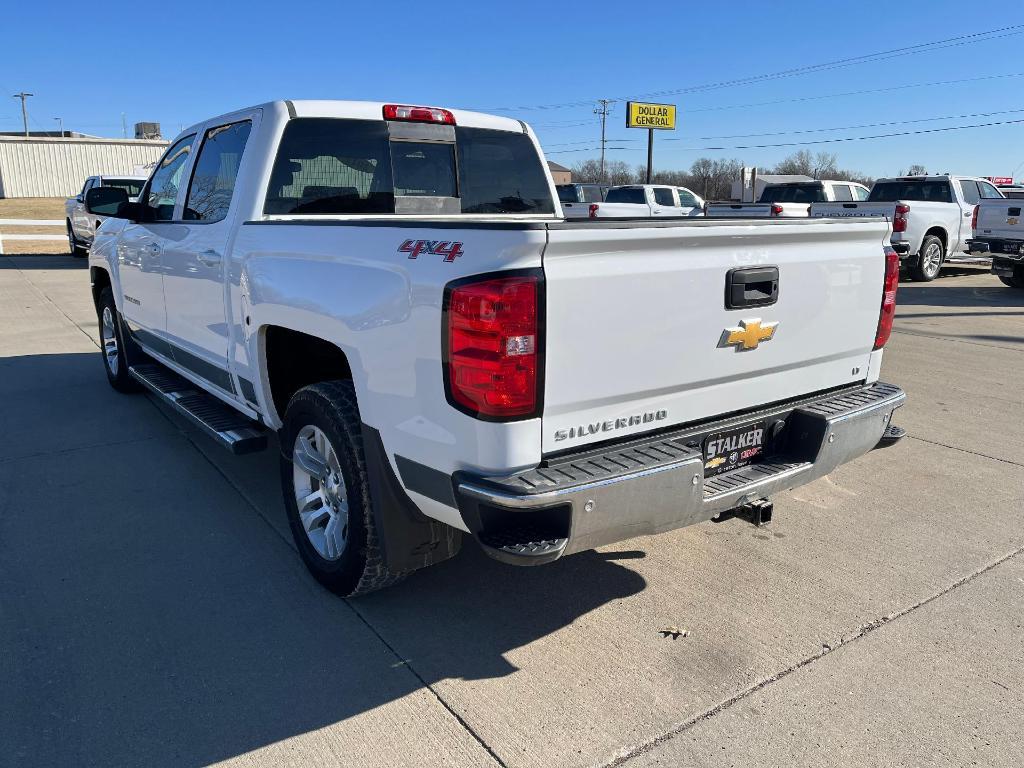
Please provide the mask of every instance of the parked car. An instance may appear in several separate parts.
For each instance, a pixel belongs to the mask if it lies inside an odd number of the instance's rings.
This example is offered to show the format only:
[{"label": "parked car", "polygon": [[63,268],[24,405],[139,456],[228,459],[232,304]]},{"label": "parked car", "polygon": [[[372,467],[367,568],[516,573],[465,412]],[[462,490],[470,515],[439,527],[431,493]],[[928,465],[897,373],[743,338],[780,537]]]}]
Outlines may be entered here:
[{"label": "parked car", "polygon": [[80,194],[65,201],[66,226],[70,250],[74,256],[84,257],[95,236],[95,232],[105,217],[88,213],[84,203],[85,194],[91,189],[104,186],[124,189],[130,199],[137,199],[148,176],[130,175],[98,175],[87,177]]},{"label": "parked car", "polygon": [[704,200],[688,189],[666,185],[622,185],[611,187],[608,191],[603,202],[577,206],[563,205],[562,210],[566,218],[629,218],[682,217],[703,216]]},{"label": "parked car", "polygon": [[886,221],[710,222],[681,219],[655,221],[565,221],[535,134],[518,120],[443,108],[345,101],[276,101],[202,121],[175,138],[134,203],[122,188],[96,187],[85,193],[90,212],[109,217],[91,248],[89,263],[106,377],[119,392],[142,385],[235,453],[262,449],[273,430],[279,437],[284,504],[299,553],[316,578],[342,595],[358,595],[392,584],[410,572],[452,556],[468,534],[493,558],[531,566],[623,539],[697,523],[734,508],[770,511],[769,494],[802,485],[900,434],[889,425],[905,394],[877,378],[895,307],[898,258],[884,245]]},{"label": "parked car", "polygon": [[891,243],[914,280],[931,281],[937,277],[944,263],[978,263],[979,257],[967,255],[967,242],[972,233],[970,225],[974,206],[983,198],[1003,198],[998,189],[984,178],[944,175],[940,176],[916,176],[881,179],[875,182],[865,203],[813,203],[811,209],[811,217],[850,217],[883,216],[892,221]]},{"label": "parked car", "polygon": [[1019,199],[1000,199],[990,198],[981,200],[974,210],[972,223],[973,237],[967,244],[968,250],[974,255],[992,257],[992,272],[1007,286],[1024,290],[1024,217],[1021,212],[1024,205]]},{"label": "parked car", "polygon": [[717,217],[767,218],[772,217],[780,218],[807,217],[810,211],[810,205],[815,202],[854,201],[867,200],[869,189],[856,182],[824,180],[796,182],[767,185],[756,203],[709,202],[706,209],[708,216]]}]

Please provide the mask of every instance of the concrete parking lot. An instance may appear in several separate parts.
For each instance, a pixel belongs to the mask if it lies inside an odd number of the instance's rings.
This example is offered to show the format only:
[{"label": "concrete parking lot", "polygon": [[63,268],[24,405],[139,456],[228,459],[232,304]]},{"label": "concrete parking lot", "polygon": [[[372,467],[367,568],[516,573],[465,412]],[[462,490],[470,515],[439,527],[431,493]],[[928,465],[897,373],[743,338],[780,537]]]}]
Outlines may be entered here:
[{"label": "concrete parking lot", "polygon": [[[459,557],[370,598],[347,603],[324,591],[307,575],[293,547],[280,501],[276,452],[233,458],[143,396],[118,396],[104,381],[85,263],[63,254],[0,255],[0,732],[0,766],[350,765],[355,766],[628,766],[1021,765],[1024,717],[1024,293],[1005,288],[981,269],[949,270],[933,284],[901,283],[899,316],[882,372],[910,396],[897,418],[910,437],[889,450],[876,451],[810,486],[777,498],[774,523],[762,530],[736,518],[581,554],[538,569],[515,569],[489,560],[469,541]],[[658,633],[669,624],[688,631],[676,639]]]}]

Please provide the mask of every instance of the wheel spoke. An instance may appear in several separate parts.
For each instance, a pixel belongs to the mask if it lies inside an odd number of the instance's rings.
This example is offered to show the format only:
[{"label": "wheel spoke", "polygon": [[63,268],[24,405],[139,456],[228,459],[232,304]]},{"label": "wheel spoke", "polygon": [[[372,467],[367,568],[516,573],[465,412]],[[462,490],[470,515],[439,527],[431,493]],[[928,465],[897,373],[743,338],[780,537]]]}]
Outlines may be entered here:
[{"label": "wheel spoke", "polygon": [[333,516],[328,522],[324,530],[325,549],[329,558],[335,558],[340,554],[344,547],[345,543],[344,535],[345,523],[337,516]]},{"label": "wheel spoke", "polygon": [[295,447],[293,454],[293,460],[301,469],[314,478],[319,478],[326,472],[326,463],[322,454],[316,447],[314,447],[309,439],[300,437]]},{"label": "wheel spoke", "polygon": [[305,512],[300,513],[300,519],[306,532],[309,533],[321,527],[325,520],[330,517],[330,510],[325,506],[321,506],[306,510]]}]

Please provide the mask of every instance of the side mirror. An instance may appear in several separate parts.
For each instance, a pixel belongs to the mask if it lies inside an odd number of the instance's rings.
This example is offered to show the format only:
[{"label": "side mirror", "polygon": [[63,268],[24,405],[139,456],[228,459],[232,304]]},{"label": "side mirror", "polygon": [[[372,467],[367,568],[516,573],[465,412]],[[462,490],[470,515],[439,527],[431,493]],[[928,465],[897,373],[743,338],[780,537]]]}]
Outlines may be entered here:
[{"label": "side mirror", "polygon": [[87,212],[92,214],[136,221],[140,219],[141,205],[129,203],[129,198],[126,190],[118,187],[95,187],[87,192],[85,196],[85,205]]},{"label": "side mirror", "polygon": [[78,203],[82,203],[84,202],[84,198],[82,194],[78,194],[75,199]]}]

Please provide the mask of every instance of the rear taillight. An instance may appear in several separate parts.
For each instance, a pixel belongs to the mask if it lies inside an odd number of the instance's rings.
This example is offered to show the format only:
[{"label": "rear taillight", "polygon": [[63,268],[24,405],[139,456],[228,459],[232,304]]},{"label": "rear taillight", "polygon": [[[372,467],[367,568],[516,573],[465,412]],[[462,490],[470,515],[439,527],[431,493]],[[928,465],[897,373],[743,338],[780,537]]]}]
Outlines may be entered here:
[{"label": "rear taillight", "polygon": [[599,204],[589,204],[589,218],[597,218],[597,213],[599,209]]},{"label": "rear taillight", "polygon": [[874,350],[881,349],[887,342],[891,333],[895,312],[897,291],[899,276],[899,257],[896,251],[887,245],[884,249],[885,261],[885,272],[881,305],[874,346]]},{"label": "rear taillight", "polygon": [[452,125],[456,124],[454,116],[449,110],[431,107],[388,104],[383,106],[383,116],[385,120],[394,120],[414,122],[426,122]]},{"label": "rear taillight", "polygon": [[776,203],[772,204],[771,211],[771,216],[781,216],[783,212],[783,208],[781,204]]},{"label": "rear taillight", "polygon": [[535,416],[539,409],[541,350],[540,325],[541,277],[535,273],[454,283],[446,291],[444,318],[446,341],[445,366],[446,393],[451,405],[471,415],[491,421]]},{"label": "rear taillight", "polygon": [[893,223],[893,232],[904,232],[907,230],[908,222],[908,217],[910,210],[910,206],[905,204],[897,204],[895,208],[895,213]]},{"label": "rear taillight", "polygon": [[977,226],[979,214],[980,205],[975,205],[972,215],[971,226],[972,230],[977,230]]}]

